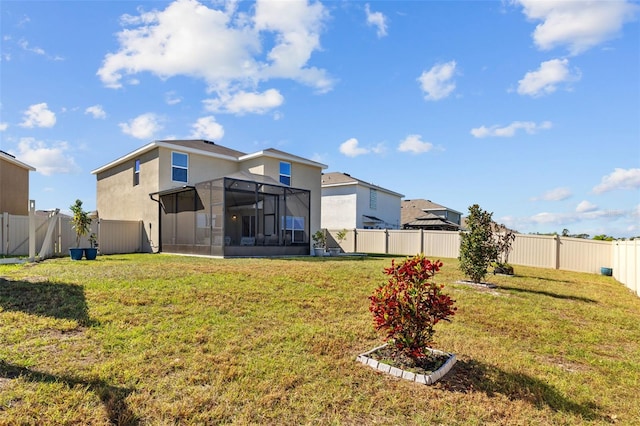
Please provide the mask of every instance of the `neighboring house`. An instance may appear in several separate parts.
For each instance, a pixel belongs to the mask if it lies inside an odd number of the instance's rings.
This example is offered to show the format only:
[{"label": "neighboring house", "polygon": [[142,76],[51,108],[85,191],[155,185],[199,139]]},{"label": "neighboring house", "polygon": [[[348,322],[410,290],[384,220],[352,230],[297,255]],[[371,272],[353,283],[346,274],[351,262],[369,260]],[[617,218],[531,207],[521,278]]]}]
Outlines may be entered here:
[{"label": "neighboring house", "polygon": [[321,227],[328,229],[400,229],[400,206],[403,195],[361,180],[352,177],[345,173],[333,172],[322,174],[322,214]]},{"label": "neighboring house", "polygon": [[35,168],[19,161],[12,155],[0,150],[0,213],[8,213],[14,215],[29,215],[29,172],[37,170]]},{"label": "neighboring house", "polygon": [[402,229],[409,229],[440,230],[447,231],[457,231],[461,229],[461,221],[462,213],[430,201],[432,200],[417,199],[413,200],[402,200],[401,213]]},{"label": "neighboring house", "polygon": [[310,254],[310,237],[320,226],[321,175],[325,165],[274,149],[268,149],[250,154],[243,153],[205,140],[163,140],[150,143],[93,171],[97,179],[97,208],[100,219],[127,220],[143,220],[146,237],[144,250],[220,256],[293,255]]}]

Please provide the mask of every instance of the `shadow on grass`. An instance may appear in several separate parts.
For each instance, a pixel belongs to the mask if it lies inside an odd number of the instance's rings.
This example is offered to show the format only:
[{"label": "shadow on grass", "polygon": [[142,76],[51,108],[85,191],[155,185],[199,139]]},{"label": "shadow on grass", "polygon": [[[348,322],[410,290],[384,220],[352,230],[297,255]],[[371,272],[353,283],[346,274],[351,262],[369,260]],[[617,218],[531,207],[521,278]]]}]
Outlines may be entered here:
[{"label": "shadow on grass", "polygon": [[571,300],[579,301],[589,303],[597,303],[597,301],[593,299],[588,298],[579,296],[568,295],[564,295],[550,292],[542,290],[536,290],[519,288],[500,285],[499,288],[505,290],[517,292],[528,293],[546,296],[558,299]]},{"label": "shadow on grass", "polygon": [[90,381],[86,381],[66,376],[60,376],[34,371],[28,368],[13,365],[0,360],[0,378],[13,379],[20,377],[30,382],[51,383],[63,383],[70,388],[79,385],[86,388],[97,395],[103,403],[109,419],[110,424],[117,425],[138,425],[140,422],[139,418],[130,410],[125,400],[132,390],[124,388],[112,386],[100,380]]},{"label": "shadow on grass", "polygon": [[77,320],[81,326],[88,326],[97,325],[95,321],[89,318],[83,287],[75,284],[70,284],[42,282],[13,281],[0,278],[0,307],[7,311],[18,311],[30,314],[63,319]]},{"label": "shadow on grass", "polygon": [[603,417],[597,414],[599,407],[594,403],[581,404],[570,400],[544,381],[519,373],[508,372],[473,360],[469,361],[458,360],[450,372],[440,381],[439,385],[443,388],[450,391],[467,393],[476,392],[483,392],[490,397],[496,394],[501,394],[512,400],[519,399],[530,403],[539,408],[546,406],[555,411],[567,412],[579,416],[584,420],[603,420]]},{"label": "shadow on grass", "polygon": [[571,280],[567,280],[548,277],[543,276],[523,275],[519,274],[515,274],[514,277],[545,282],[554,282],[572,284],[576,284],[576,282]]}]

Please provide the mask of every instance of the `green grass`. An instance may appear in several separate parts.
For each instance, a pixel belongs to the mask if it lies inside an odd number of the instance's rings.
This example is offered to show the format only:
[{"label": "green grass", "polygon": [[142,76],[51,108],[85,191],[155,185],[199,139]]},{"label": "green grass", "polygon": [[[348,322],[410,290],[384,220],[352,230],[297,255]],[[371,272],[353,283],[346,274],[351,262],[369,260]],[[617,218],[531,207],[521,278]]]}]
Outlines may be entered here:
[{"label": "green grass", "polygon": [[356,356],[383,342],[373,329],[367,296],[385,279],[381,269],[390,265],[390,257],[275,259],[210,259],[163,255],[103,256],[92,262],[55,259],[32,265],[0,265],[0,393],[0,424],[320,424],[324,425],[415,424],[479,425],[492,424],[640,424],[640,299],[610,277],[516,266],[516,277],[488,276],[499,288],[489,289],[455,283],[462,278],[455,259],[444,259],[444,268],[436,278],[457,301],[458,311],[451,324],[439,324],[435,338],[437,348],[457,354],[458,364],[435,386],[423,386],[386,376],[355,361]]}]

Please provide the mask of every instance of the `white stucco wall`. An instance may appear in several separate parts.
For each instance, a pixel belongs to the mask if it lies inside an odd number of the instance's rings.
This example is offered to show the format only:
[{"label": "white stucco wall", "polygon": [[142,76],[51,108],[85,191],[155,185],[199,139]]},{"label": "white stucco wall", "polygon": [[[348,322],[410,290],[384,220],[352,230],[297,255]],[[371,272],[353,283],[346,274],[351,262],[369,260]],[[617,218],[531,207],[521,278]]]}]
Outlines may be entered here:
[{"label": "white stucco wall", "polygon": [[358,207],[356,228],[364,228],[363,215],[376,217],[384,221],[386,224],[379,224],[380,228],[399,229],[400,225],[401,205],[401,197],[391,194],[383,190],[377,189],[377,201],[375,210],[370,207],[370,187],[358,185]]},{"label": "white stucco wall", "polygon": [[358,184],[331,186],[322,188],[322,228],[333,229],[343,229],[364,228],[363,215],[373,216],[383,220],[386,224],[380,224],[381,228],[399,229],[400,221],[401,197],[389,193],[377,188],[377,205],[375,209],[370,208],[370,187]]},{"label": "white stucco wall", "polygon": [[322,188],[321,211],[322,215],[321,224],[321,228],[332,229],[352,229],[357,227],[357,197],[355,191],[355,186],[347,186],[349,187]]}]

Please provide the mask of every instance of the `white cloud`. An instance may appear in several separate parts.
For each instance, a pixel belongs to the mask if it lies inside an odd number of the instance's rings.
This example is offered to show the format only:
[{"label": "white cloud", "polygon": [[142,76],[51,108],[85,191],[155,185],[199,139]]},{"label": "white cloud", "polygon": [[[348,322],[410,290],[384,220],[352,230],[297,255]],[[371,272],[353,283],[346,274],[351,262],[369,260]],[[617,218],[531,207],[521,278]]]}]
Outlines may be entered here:
[{"label": "white cloud", "polygon": [[85,114],[89,114],[93,116],[94,118],[99,119],[105,119],[106,117],[106,113],[101,105],[97,104],[89,107],[85,109]]},{"label": "white cloud", "polygon": [[367,154],[371,152],[371,150],[366,148],[360,147],[357,138],[351,138],[341,144],[338,150],[343,154],[349,157],[358,157],[356,156]]},{"label": "white cloud", "polygon": [[558,46],[566,46],[571,54],[576,55],[615,37],[619,35],[625,22],[633,21],[640,8],[631,2],[623,1],[561,1],[517,0],[523,7],[523,12],[530,20],[543,21],[536,26],[533,36],[535,44],[542,50],[549,50]]},{"label": "white cloud", "polygon": [[581,213],[593,212],[594,211],[598,209],[598,206],[586,200],[581,201],[576,207],[576,212]]},{"label": "white cloud", "polygon": [[580,70],[576,70],[573,74],[569,69],[569,61],[566,59],[553,59],[540,64],[539,70],[527,72],[523,78],[519,82],[517,90],[518,94],[536,97],[552,93],[556,91],[559,84],[574,82],[581,78]]},{"label": "white cloud", "polygon": [[216,122],[214,116],[206,116],[200,118],[192,125],[193,131],[191,137],[195,139],[203,139],[216,141],[222,139],[224,135],[224,130],[223,126]]},{"label": "white cloud", "polygon": [[278,90],[270,89],[262,93],[239,91],[231,95],[224,95],[220,96],[216,99],[209,99],[204,101],[206,110],[213,112],[226,112],[241,115],[245,113],[250,113],[263,114],[274,108],[279,107],[285,100]]},{"label": "white cloud", "polygon": [[597,185],[593,188],[593,192],[597,194],[619,189],[640,189],[640,168],[625,169],[619,168],[615,168],[614,172],[602,178],[601,183]]},{"label": "white cloud", "polygon": [[37,47],[30,47],[28,41],[27,41],[23,39],[19,41],[18,40],[18,45],[24,50],[30,52],[40,55],[45,55],[45,51],[41,48]]},{"label": "white cloud", "polygon": [[516,131],[522,129],[528,134],[534,134],[541,130],[551,129],[552,123],[548,121],[545,121],[538,124],[534,122],[526,121],[528,122],[516,121],[507,126],[503,127],[496,125],[490,127],[482,126],[477,128],[473,128],[470,133],[476,138],[493,137],[512,137],[515,135]]},{"label": "white cloud", "polygon": [[48,109],[47,103],[33,104],[29,108],[24,114],[24,119],[20,126],[29,128],[38,127],[44,127],[49,128],[54,126],[56,122],[56,117],[54,113]]},{"label": "white cloud", "polygon": [[[248,87],[254,88],[257,83],[273,78],[288,78],[310,86],[321,92],[330,91],[334,83],[324,70],[308,66],[312,53],[320,49],[320,34],[328,14],[322,3],[304,1],[290,2],[258,0],[251,10],[255,15],[237,11],[237,2],[229,2],[224,10],[210,8],[195,0],[176,0],[163,10],[141,12],[139,16],[123,16],[122,23],[128,27],[118,34],[120,48],[117,52],[107,54],[97,74],[106,86],[114,88],[121,87],[123,75],[132,75],[148,71],[162,78],[183,75],[204,79],[209,90],[222,93]],[[265,44],[274,42],[270,50],[265,52]]]},{"label": "white cloud", "polygon": [[151,139],[156,132],[160,131],[163,127],[161,123],[161,119],[155,114],[151,113],[145,113],[131,120],[127,123],[120,123],[119,125],[123,133],[124,133],[139,139]]},{"label": "white cloud", "polygon": [[0,131],[5,131],[8,127],[8,123],[4,122],[1,122],[0,125]]},{"label": "white cloud", "polygon": [[31,165],[36,168],[37,172],[47,176],[55,174],[64,174],[77,172],[79,169],[72,156],[68,154],[69,148],[69,144],[63,141],[47,144],[34,138],[29,137],[27,138],[21,138],[18,145],[18,158],[26,163]]},{"label": "white cloud", "polygon": [[387,35],[387,31],[386,16],[380,12],[371,12],[369,4],[365,4],[365,9],[367,20],[367,25],[376,27],[376,30],[378,38],[381,38]]},{"label": "white cloud", "polygon": [[561,201],[570,198],[572,195],[571,191],[565,187],[560,187],[553,189],[546,192],[540,197],[533,197],[531,201],[537,201],[541,200],[546,201]]},{"label": "white cloud", "polygon": [[403,152],[411,152],[417,154],[427,152],[433,149],[433,144],[428,142],[423,142],[421,139],[421,135],[408,135],[398,146],[398,151]]},{"label": "white cloud", "polygon": [[454,60],[443,64],[437,64],[428,71],[424,71],[418,79],[418,80],[425,95],[425,100],[439,100],[447,97],[454,91],[456,86],[452,79],[455,75],[456,63]]},{"label": "white cloud", "polygon": [[175,91],[170,91],[165,93],[165,102],[169,105],[175,105],[181,102],[182,102],[182,98],[176,95]]}]

